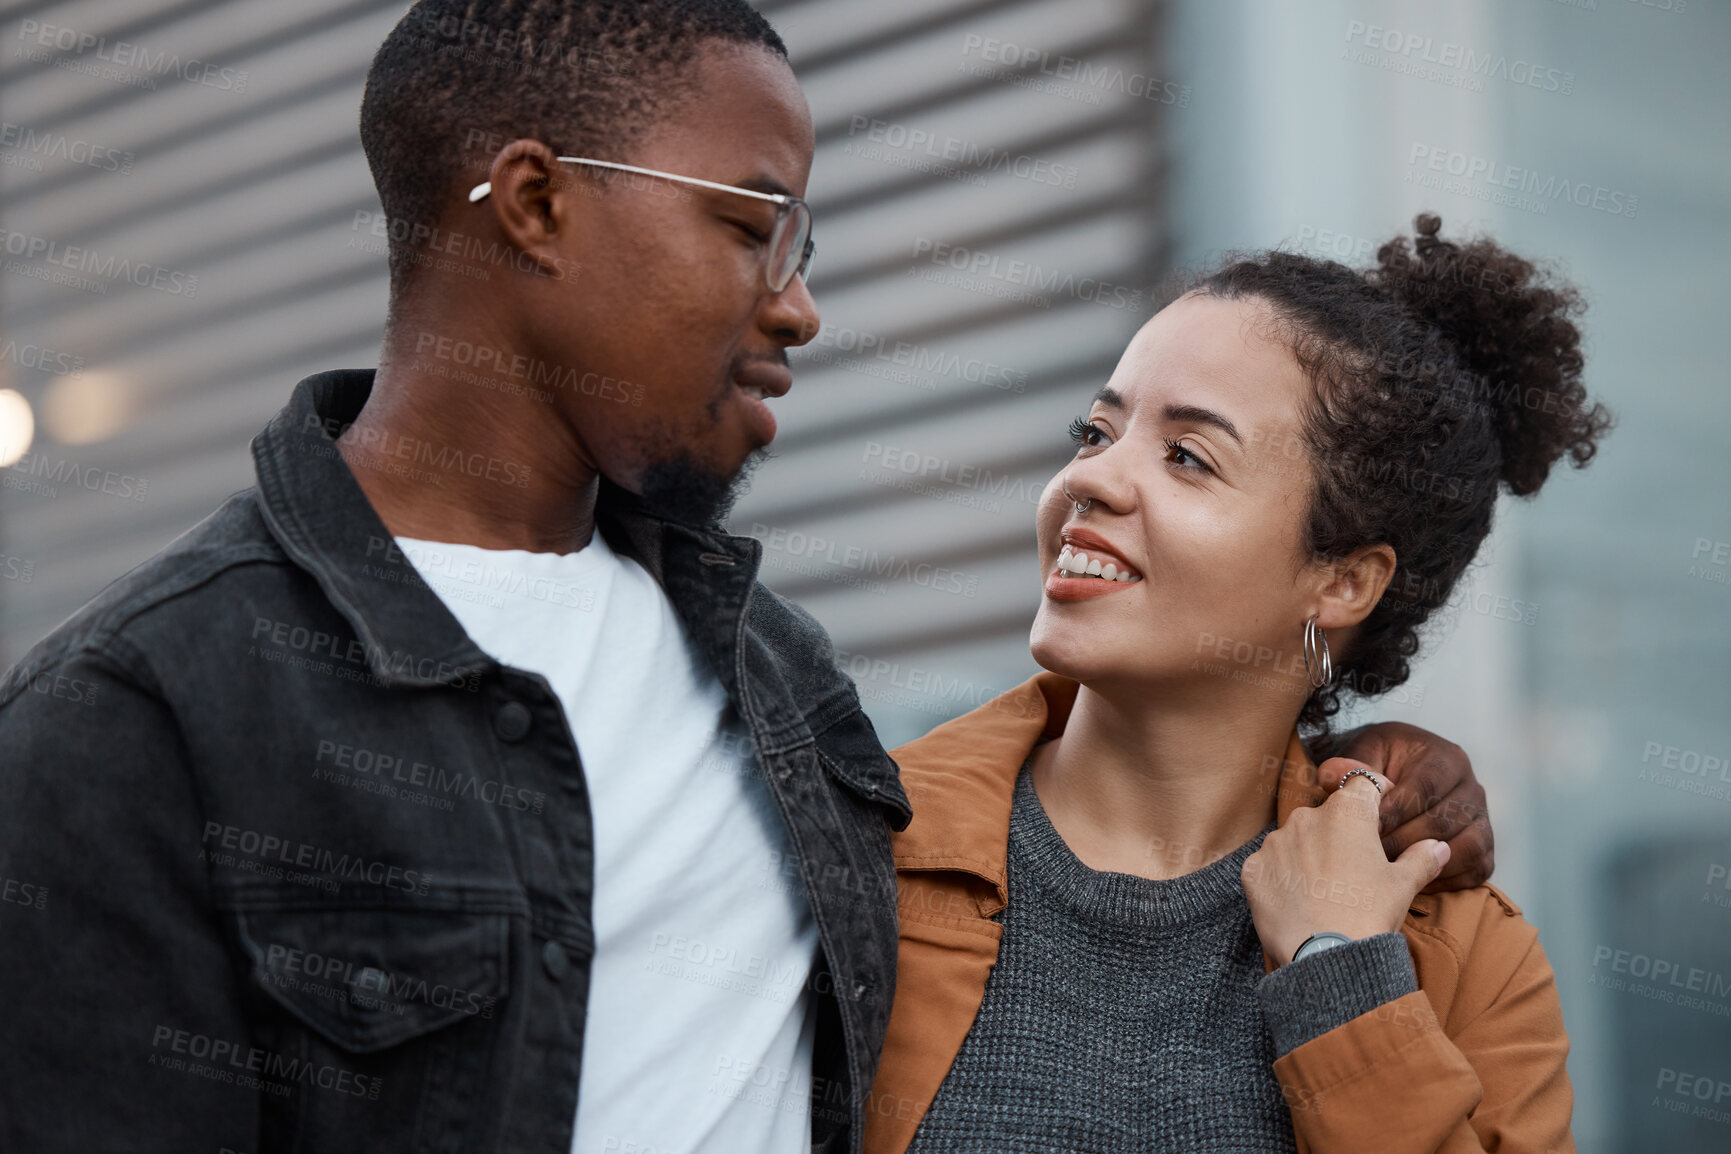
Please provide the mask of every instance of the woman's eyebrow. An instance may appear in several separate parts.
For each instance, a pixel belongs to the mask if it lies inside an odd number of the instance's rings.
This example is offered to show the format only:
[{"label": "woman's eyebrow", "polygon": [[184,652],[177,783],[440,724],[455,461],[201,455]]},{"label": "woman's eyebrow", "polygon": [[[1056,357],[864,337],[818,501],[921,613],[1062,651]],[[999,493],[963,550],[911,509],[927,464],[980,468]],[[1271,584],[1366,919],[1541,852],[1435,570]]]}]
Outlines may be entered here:
[{"label": "woman's eyebrow", "polygon": [[[1214,426],[1229,436],[1242,448],[1243,439],[1233,422],[1220,413],[1200,406],[1188,404],[1167,404],[1161,413],[1167,422],[1200,424]],[[1127,407],[1122,395],[1109,386],[1101,386],[1091,403],[1122,411]]]},{"label": "woman's eyebrow", "polygon": [[1168,404],[1163,411],[1163,415],[1168,422],[1183,422],[1213,426],[1232,438],[1242,448],[1244,440],[1233,423],[1225,416],[1214,411],[1200,406],[1184,404]]}]

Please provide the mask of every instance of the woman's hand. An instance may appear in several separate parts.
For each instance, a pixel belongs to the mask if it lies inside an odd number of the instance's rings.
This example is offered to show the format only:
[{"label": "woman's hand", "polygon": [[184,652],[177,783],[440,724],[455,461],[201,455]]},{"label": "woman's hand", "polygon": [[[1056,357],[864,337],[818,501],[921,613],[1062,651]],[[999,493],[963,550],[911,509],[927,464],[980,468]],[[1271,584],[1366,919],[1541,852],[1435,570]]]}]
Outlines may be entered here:
[{"label": "woman's hand", "polygon": [[1451,855],[1446,868],[1424,891],[1434,893],[1474,887],[1488,879],[1494,867],[1494,845],[1484,789],[1477,780],[1466,752],[1459,746],[1416,726],[1390,722],[1368,725],[1341,735],[1334,744],[1337,754],[1377,772],[1385,787],[1380,807],[1382,839],[1386,856],[1394,859],[1416,842],[1432,837],[1448,843]]},{"label": "woman's hand", "polygon": [[[1385,779],[1377,776],[1375,785],[1362,774],[1354,774],[1319,807],[1294,809],[1283,827],[1270,832],[1257,852],[1247,858],[1241,874],[1259,939],[1277,965],[1287,965],[1296,949],[1315,932],[1331,931],[1356,939],[1399,929],[1412,898],[1436,877],[1449,857],[1447,844],[1430,838],[1413,843],[1394,861],[1387,860],[1379,833],[1379,786],[1388,787]],[[1321,780],[1332,784],[1352,769],[1368,768],[1344,758],[1331,758],[1318,767]]]}]

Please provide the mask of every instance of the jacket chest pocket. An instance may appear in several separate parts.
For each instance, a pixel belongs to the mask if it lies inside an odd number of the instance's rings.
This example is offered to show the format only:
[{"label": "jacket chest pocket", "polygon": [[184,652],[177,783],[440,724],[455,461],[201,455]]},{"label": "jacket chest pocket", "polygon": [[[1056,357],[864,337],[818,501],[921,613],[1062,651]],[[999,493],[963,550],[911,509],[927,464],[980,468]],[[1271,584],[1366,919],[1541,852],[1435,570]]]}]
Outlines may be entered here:
[{"label": "jacket chest pocket", "polygon": [[242,909],[232,914],[254,987],[262,995],[253,1048],[244,1062],[243,1083],[259,1094],[263,1121],[260,1154],[269,1151],[448,1151],[490,1149],[492,1135],[475,1131],[500,1117],[499,1102],[487,1107],[508,986],[510,919],[505,913],[335,907]]}]

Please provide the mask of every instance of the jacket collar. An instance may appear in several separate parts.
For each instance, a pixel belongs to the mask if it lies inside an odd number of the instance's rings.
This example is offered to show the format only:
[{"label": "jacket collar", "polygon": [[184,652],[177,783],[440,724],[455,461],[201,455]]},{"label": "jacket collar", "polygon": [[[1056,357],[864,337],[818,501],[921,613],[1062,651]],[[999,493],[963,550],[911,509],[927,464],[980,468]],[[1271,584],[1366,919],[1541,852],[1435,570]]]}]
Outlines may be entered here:
[{"label": "jacket collar", "polygon": [[[898,870],[953,870],[974,874],[996,889],[997,906],[981,910],[988,915],[1007,904],[1007,847],[1014,785],[1020,769],[1037,743],[1062,734],[1080,687],[1078,682],[1044,671],[1015,688],[892,752],[915,812],[909,826],[892,838]],[[1276,823],[1283,826],[1294,809],[1319,805],[1326,795],[1295,728],[1280,765],[1266,768],[1265,787],[1276,791]]]},{"label": "jacket collar", "polygon": [[[468,684],[496,663],[476,645],[400,551],[336,447],[335,440],[358,416],[373,388],[375,369],[325,371],[300,381],[287,404],[252,442],[262,515],[291,560],[312,576],[364,645],[369,670],[385,684],[407,686]],[[668,567],[704,573],[709,581],[682,580],[669,593],[676,611],[706,651],[719,644],[724,652],[707,653],[732,698],[739,695],[730,629],[715,629],[717,618],[733,624],[744,614],[761,556],[761,543],[716,529],[671,522],[647,512],[636,495],[602,478],[595,521],[610,546],[639,562],[666,589]]]}]

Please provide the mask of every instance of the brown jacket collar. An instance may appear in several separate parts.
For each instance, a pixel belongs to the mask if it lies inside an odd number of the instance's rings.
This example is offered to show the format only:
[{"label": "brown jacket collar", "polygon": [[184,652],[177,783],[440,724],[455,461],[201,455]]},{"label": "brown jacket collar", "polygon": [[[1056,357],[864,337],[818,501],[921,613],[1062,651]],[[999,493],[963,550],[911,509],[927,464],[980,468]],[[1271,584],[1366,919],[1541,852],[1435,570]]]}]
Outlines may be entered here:
[{"label": "brown jacket collar", "polygon": [[[944,724],[893,752],[916,812],[911,824],[894,839],[895,862],[901,870],[960,870],[987,881],[996,890],[997,903],[981,911],[989,915],[1007,904],[1007,843],[1014,784],[1021,766],[1037,743],[1062,735],[1079,690],[1079,682],[1045,671],[976,710]],[[1266,785],[1278,789],[1276,820],[1282,826],[1293,809],[1321,804],[1326,794],[1295,729],[1289,740],[1283,762],[1267,767]]]}]

